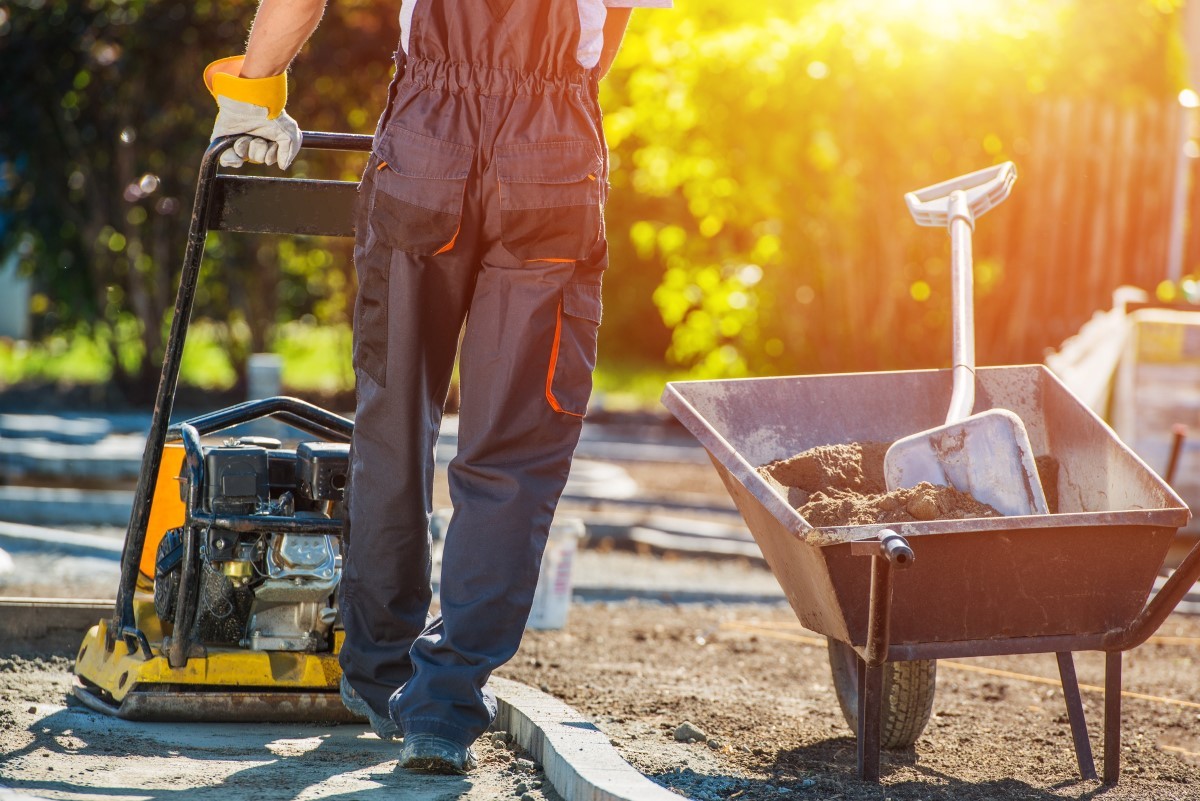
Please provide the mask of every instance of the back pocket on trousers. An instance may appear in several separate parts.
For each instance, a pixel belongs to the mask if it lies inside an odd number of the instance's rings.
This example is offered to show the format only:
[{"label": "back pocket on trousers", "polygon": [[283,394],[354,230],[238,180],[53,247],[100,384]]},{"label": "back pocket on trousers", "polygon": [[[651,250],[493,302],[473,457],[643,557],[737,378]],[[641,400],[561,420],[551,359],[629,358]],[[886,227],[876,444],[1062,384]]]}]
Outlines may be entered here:
[{"label": "back pocket on trousers", "polygon": [[461,221],[465,186],[475,156],[472,147],[429,137],[392,125],[384,129],[376,146],[376,154],[380,160],[375,176],[369,221],[376,236],[389,247],[420,255],[435,255],[452,249]]},{"label": "back pocket on trousers", "polygon": [[507,250],[522,261],[551,260],[580,260],[587,257],[601,232],[601,184],[602,162],[594,142],[586,140],[561,142],[496,145],[495,160],[500,193],[502,243]]}]

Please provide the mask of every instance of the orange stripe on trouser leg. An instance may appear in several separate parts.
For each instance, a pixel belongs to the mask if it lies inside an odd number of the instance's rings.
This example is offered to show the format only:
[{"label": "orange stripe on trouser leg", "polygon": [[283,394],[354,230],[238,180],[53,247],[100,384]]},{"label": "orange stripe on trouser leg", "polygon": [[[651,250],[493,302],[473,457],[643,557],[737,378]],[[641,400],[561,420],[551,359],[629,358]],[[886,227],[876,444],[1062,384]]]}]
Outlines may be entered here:
[{"label": "orange stripe on trouser leg", "polygon": [[557,308],[556,323],[547,375],[545,390],[546,399],[553,410],[557,412],[579,417],[584,415],[564,410],[553,394],[553,379],[555,372],[560,348],[562,325],[563,308],[561,300]]},{"label": "orange stripe on trouser leg", "polygon": [[541,262],[550,263],[575,263],[578,259],[554,258],[537,258],[533,259],[526,259],[525,263]]}]

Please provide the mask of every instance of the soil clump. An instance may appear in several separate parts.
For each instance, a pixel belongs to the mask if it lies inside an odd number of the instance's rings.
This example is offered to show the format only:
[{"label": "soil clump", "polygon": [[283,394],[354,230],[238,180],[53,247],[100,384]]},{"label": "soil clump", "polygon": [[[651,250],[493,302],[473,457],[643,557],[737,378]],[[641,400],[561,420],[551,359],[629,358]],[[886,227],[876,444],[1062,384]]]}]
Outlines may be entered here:
[{"label": "soil clump", "polygon": [[814,527],[829,527],[1001,516],[997,510],[953,488],[924,483],[887,492],[883,467],[884,457],[890,443],[867,441],[814,447],[784,460],[779,460],[759,468],[760,474],[784,489],[789,503]]}]

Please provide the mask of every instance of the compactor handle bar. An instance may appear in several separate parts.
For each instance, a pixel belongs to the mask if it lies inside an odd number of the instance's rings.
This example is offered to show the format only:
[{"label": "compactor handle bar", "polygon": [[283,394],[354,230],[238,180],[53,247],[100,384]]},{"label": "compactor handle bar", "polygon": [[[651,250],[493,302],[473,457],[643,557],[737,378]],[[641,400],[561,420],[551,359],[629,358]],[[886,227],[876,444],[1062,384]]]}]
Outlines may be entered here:
[{"label": "compactor handle bar", "polygon": [[[921,189],[905,194],[905,200],[911,214],[918,225],[932,227],[948,227],[953,219],[964,215],[973,228],[974,220],[1005,200],[1008,196],[1017,176],[1016,167],[1011,161],[970,173]],[[954,209],[955,193],[962,193],[969,209],[969,217]]]},{"label": "compactor handle bar", "polygon": [[[332,132],[312,132],[306,131],[301,134],[301,149],[356,151],[369,151],[373,139],[370,135]],[[234,134],[212,140],[204,155],[205,162],[228,149],[241,135]]]},{"label": "compactor handle bar", "polygon": [[[178,381],[184,343],[194,301],[207,233],[212,228],[219,202],[215,201],[217,180],[270,182],[277,186],[337,184],[341,182],[299,181],[283,178],[251,179],[234,176],[218,176],[219,155],[232,146],[239,135],[230,135],[213,140],[207,147],[201,160],[193,209],[178,290],[152,417],[143,456],[122,555],[121,574],[113,623],[108,632],[108,648],[112,648],[116,639],[125,641],[130,651],[140,650],[148,659],[151,654],[146,638],[136,625],[133,603],[142,552],[144,548],[154,488],[157,480]],[[322,132],[303,132],[301,149],[370,152],[373,138],[369,135]]]}]

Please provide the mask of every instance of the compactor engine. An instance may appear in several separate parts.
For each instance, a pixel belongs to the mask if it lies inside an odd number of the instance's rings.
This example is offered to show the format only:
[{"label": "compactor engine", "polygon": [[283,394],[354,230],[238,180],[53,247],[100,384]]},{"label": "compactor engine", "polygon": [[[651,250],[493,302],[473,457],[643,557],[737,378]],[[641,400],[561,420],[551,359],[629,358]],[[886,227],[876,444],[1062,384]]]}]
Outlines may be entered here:
[{"label": "compactor engine", "polygon": [[[262,437],[243,437],[203,448],[200,486],[193,488],[186,462],[179,482],[182,501],[192,494],[213,521],[202,533],[196,553],[197,599],[189,640],[194,644],[233,646],[260,651],[326,652],[333,649],[332,632],[338,617],[336,591],[341,575],[340,536],[287,530],[287,521],[323,519],[332,522],[342,520],[349,446],[341,443],[302,442],[293,450],[283,448],[278,440]],[[175,625],[183,575],[185,528],[168,530],[159,544],[155,563],[154,606],[161,621]]]}]

